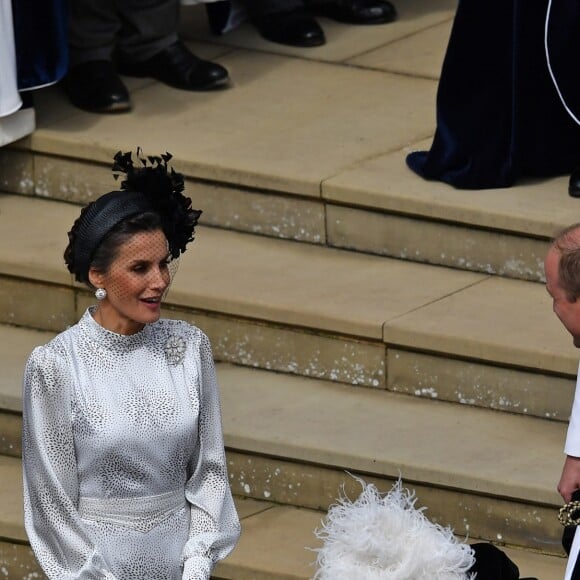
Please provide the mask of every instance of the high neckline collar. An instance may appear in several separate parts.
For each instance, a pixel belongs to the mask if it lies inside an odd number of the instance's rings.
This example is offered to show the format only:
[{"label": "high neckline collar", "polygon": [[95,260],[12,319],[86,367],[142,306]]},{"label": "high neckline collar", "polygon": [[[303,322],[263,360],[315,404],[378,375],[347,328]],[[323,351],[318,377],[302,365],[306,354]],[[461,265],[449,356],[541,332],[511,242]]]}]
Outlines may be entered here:
[{"label": "high neckline collar", "polygon": [[100,325],[94,318],[95,306],[91,306],[85,312],[79,322],[82,331],[92,340],[112,350],[121,351],[128,351],[137,348],[143,344],[150,332],[151,325],[146,324],[143,329],[134,334],[128,335],[119,334],[109,330]]}]

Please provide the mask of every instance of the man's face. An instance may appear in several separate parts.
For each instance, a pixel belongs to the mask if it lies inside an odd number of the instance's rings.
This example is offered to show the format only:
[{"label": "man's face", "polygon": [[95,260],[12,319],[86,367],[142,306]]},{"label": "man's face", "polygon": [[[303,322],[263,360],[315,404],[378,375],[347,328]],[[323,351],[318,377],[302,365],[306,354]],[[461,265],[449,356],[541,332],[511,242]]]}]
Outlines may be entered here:
[{"label": "man's face", "polygon": [[544,264],[546,281],[546,288],[553,301],[553,311],[564,326],[572,336],[574,344],[577,348],[580,348],[580,300],[571,302],[568,298],[564,290],[560,285],[558,279],[558,273],[560,254],[556,248],[552,247],[547,254]]}]

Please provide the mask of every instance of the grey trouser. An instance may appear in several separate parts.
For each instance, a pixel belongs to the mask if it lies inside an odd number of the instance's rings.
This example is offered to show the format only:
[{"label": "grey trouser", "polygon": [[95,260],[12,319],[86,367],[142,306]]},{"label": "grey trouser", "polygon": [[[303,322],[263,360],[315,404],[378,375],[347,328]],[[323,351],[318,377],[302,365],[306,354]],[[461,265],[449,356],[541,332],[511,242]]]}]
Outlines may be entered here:
[{"label": "grey trouser", "polygon": [[177,27],[179,15],[179,0],[69,0],[69,38],[71,66],[94,60],[110,60],[116,50],[129,61],[139,61],[147,59],[177,41]]}]

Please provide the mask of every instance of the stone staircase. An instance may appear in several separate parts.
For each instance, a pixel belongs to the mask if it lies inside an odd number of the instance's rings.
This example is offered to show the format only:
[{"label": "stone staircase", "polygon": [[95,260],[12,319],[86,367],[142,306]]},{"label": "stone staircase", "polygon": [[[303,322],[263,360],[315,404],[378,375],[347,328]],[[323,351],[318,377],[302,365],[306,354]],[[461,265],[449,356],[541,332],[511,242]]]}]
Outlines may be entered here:
[{"label": "stone staircase", "polygon": [[17,580],[41,575],[28,546],[22,523],[20,470],[21,378],[23,364],[31,349],[76,321],[93,298],[71,279],[61,261],[67,233],[82,204],[115,187],[107,165],[116,150],[172,151],[176,168],[187,174],[187,192],[205,212],[195,243],[182,260],[163,315],[193,321],[210,336],[218,364],[229,471],[244,529],[239,548],[216,569],[216,577],[226,579],[306,579],[314,575],[315,528],[342,488],[354,498],[359,486],[347,471],[387,490],[400,475],[435,521],[453,526],[458,536],[492,541],[506,548],[524,575],[557,580],[565,568],[556,513],[561,501],[555,490],[563,459],[562,450],[579,356],[552,313],[550,300],[542,284],[542,260],[552,233],[578,219],[578,202],[566,196],[566,177],[523,183],[509,190],[466,192],[418,179],[405,168],[404,157],[409,150],[428,146],[433,129],[435,84],[454,8],[452,0],[411,0],[400,7],[401,19],[393,25],[361,29],[325,22],[329,45],[309,51],[274,46],[260,40],[247,25],[225,38],[208,38],[198,9],[184,11],[183,30],[199,55],[219,60],[231,70],[236,87],[213,94],[185,94],[146,80],[128,80],[137,109],[132,114],[113,118],[73,110],[55,89],[41,92],[37,103],[39,128],[33,136],[0,153],[0,364],[0,575]]}]

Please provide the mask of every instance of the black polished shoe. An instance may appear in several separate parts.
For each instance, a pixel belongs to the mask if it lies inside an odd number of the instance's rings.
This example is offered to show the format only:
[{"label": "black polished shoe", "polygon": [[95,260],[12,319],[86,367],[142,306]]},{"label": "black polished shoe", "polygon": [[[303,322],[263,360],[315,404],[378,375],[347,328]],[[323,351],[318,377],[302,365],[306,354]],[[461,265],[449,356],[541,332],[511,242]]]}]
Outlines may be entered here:
[{"label": "black polished shoe", "polygon": [[203,91],[221,87],[228,83],[229,79],[228,71],[219,64],[200,59],[191,52],[180,40],[146,60],[139,62],[130,62],[120,59],[118,63],[118,69],[121,74],[137,77],[150,77],[176,88],[193,91]]},{"label": "black polished shoe", "polygon": [[574,169],[570,177],[568,189],[569,195],[576,198],[580,198],[580,166]]},{"label": "black polished shoe", "polygon": [[132,107],[127,89],[115,71],[112,62],[103,60],[86,62],[73,67],[68,73],[63,83],[64,90],[73,105],[84,110],[101,113],[119,113],[129,111]]},{"label": "black polished shoe", "polygon": [[285,45],[301,47],[312,47],[324,45],[326,42],[324,32],[316,20],[309,14],[303,10],[291,10],[293,11],[269,13],[258,16],[252,19],[256,27],[260,33],[264,38],[273,42]]},{"label": "black polished shoe", "polygon": [[397,15],[395,7],[387,0],[307,0],[306,5],[316,14],[330,18],[343,23],[368,25],[389,23],[395,20]]}]

